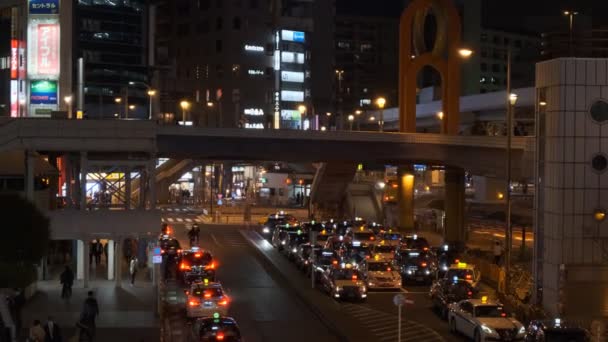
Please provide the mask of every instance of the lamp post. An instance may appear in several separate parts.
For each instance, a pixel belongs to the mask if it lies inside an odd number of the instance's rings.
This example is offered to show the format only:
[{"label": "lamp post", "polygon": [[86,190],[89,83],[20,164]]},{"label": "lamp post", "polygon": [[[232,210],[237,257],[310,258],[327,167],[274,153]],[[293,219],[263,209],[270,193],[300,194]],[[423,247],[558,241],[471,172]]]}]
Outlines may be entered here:
[{"label": "lamp post", "polygon": [[379,131],[382,132],[383,132],[384,119],[383,110],[385,106],[386,102],[386,99],[382,97],[380,97],[375,101],[380,111],[380,118],[378,122],[379,126]]},{"label": "lamp post", "polygon": [[149,97],[149,120],[152,120],[153,112],[152,108],[153,102],[152,104],[152,99],[156,94],[156,90],[152,89],[148,89],[147,93]]},{"label": "lamp post", "polygon": [[70,95],[64,97],[64,101],[66,104],[67,105],[68,119],[71,119],[72,117],[72,96]]},{"label": "lamp post", "polygon": [[348,115],[349,129],[351,132],[353,128],[353,123],[355,118],[354,115],[350,114],[352,115]]},{"label": "lamp post", "polygon": [[510,46],[507,53],[507,87],[506,92],[507,96],[507,116],[506,120],[507,150],[506,190],[506,211],[505,254],[505,292],[508,293],[510,285],[511,252],[512,250],[512,230],[511,213],[512,207],[511,198],[511,174],[512,152],[511,154],[513,126],[512,128],[513,109],[517,101],[517,95],[512,93],[511,92],[511,56],[512,52]]},{"label": "lamp post", "polygon": [[118,112],[118,116],[120,117],[123,115],[120,115],[121,110],[120,109],[120,105],[122,101],[122,98],[118,97],[117,96],[114,100],[117,105]]},{"label": "lamp post", "polygon": [[573,36],[573,30],[574,16],[578,15],[578,12],[574,11],[570,11],[568,10],[563,12],[563,14],[569,18],[569,43],[570,57],[574,57]]},{"label": "lamp post", "polygon": [[190,108],[190,104],[188,101],[184,100],[183,99],[180,103],[180,106],[182,110],[182,125],[185,126],[186,124],[186,111]]},{"label": "lamp post", "polygon": [[301,130],[304,130],[304,118],[306,114],[307,108],[305,105],[299,105],[298,107],[298,111],[299,111],[301,116],[300,118],[300,122]]},{"label": "lamp post", "polygon": [[337,129],[342,129],[344,122],[343,123],[342,110],[342,104],[343,100],[342,93],[343,95],[342,86],[343,76],[345,72],[343,69],[336,69],[335,72],[337,78],[338,84],[338,100],[337,113],[337,117],[335,121],[336,123]]},{"label": "lamp post", "polygon": [[360,117],[363,112],[363,111],[358,109],[358,110],[355,111],[356,120],[357,124],[357,130],[360,131]]}]

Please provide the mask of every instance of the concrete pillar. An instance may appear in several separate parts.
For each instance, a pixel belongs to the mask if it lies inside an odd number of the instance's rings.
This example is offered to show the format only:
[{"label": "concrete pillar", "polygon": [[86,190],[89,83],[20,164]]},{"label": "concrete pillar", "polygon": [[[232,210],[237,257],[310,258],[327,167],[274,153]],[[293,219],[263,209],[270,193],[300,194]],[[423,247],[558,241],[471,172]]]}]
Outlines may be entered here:
[{"label": "concrete pillar", "polygon": [[122,238],[118,238],[114,241],[115,247],[114,261],[115,263],[115,279],[114,277],[116,287],[121,287],[122,283],[122,248],[123,240]]},{"label": "concrete pillar", "polygon": [[25,151],[25,182],[24,181],[25,188],[25,193],[26,197],[29,201],[34,202],[34,182],[35,172],[34,168],[35,162],[35,154],[31,151]]},{"label": "concrete pillar", "polygon": [[444,238],[447,243],[455,244],[459,248],[463,248],[465,243],[464,221],[465,209],[465,193],[464,170],[459,168],[446,168],[445,173],[445,195],[444,206],[446,218],[445,221],[445,233]]},{"label": "concrete pillar", "polygon": [[147,177],[147,171],[146,171],[142,168],[140,171],[139,192],[138,210],[139,209],[145,209],[145,202],[146,196],[145,194],[148,175]]},{"label": "concrete pillar", "polygon": [[107,276],[108,280],[112,280],[114,279],[115,261],[115,245],[114,240],[108,240],[107,245],[108,254],[107,255]]},{"label": "concrete pillar", "polygon": [[86,192],[87,184],[88,161],[87,156],[87,152],[80,152],[80,184],[79,182],[80,189],[79,194],[80,210],[86,210],[87,204]]},{"label": "concrete pillar", "polygon": [[84,288],[88,288],[89,286],[90,272],[90,265],[89,261],[90,261],[89,255],[90,251],[90,240],[86,239],[88,240],[84,240],[83,245],[84,262],[83,283]]},{"label": "concrete pillar", "polygon": [[148,198],[150,205],[150,209],[155,209],[156,205],[156,159],[152,157],[148,163],[147,172],[148,170],[148,184],[149,194]]},{"label": "concrete pillar", "polygon": [[72,203],[73,199],[72,186],[73,173],[72,168],[72,164],[69,155],[65,155],[63,158],[64,164],[63,164],[65,175],[65,183],[66,189],[65,196],[69,199],[68,203],[68,207],[73,207]]},{"label": "concrete pillar", "polygon": [[506,197],[505,181],[500,179],[480,176],[473,176],[473,184],[475,191],[475,201],[480,202],[489,202],[504,201],[505,195]]},{"label": "concrete pillar", "polygon": [[84,242],[81,240],[77,240],[76,247],[77,245],[76,252],[76,279],[79,280],[83,280],[84,278],[84,267],[85,263],[88,263],[88,260],[85,260],[84,247]]},{"label": "concrete pillar", "polygon": [[128,168],[125,171],[125,208],[126,210],[130,210],[131,205],[131,170],[132,169]]},{"label": "concrete pillar", "polygon": [[410,168],[399,169],[398,210],[398,225],[401,230],[414,230],[414,174]]}]

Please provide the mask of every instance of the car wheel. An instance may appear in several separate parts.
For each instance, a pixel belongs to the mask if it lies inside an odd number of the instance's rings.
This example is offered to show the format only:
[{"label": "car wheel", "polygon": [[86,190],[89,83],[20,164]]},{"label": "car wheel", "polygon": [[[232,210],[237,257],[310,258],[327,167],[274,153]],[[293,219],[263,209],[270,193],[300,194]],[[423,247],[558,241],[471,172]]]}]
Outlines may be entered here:
[{"label": "car wheel", "polygon": [[480,342],[482,341],[481,336],[479,330],[475,330],[474,337],[474,341],[476,342]]},{"label": "car wheel", "polygon": [[449,326],[449,330],[452,334],[456,334],[457,332],[456,324],[454,319],[452,318],[450,321]]}]

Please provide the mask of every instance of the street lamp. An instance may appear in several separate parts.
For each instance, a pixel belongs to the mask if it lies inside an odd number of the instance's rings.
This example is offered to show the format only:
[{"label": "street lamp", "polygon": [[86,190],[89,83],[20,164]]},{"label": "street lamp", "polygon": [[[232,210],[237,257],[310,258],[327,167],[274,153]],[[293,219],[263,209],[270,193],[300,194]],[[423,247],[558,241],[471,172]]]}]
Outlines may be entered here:
[{"label": "street lamp", "polygon": [[360,131],[360,115],[364,112],[361,110],[356,110],[355,112],[357,124],[357,130]]},{"label": "street lamp", "polygon": [[149,89],[147,92],[147,93],[149,97],[149,120],[152,120],[153,111],[152,108],[152,99],[156,94],[156,90],[152,89]]},{"label": "street lamp", "polygon": [[351,114],[350,116],[349,114],[347,118],[349,122],[349,130],[352,131],[354,119],[355,119],[354,115]]},{"label": "street lamp", "polygon": [[382,97],[378,97],[375,102],[380,110],[380,118],[378,124],[379,122],[379,131],[382,132],[383,132],[384,119],[383,111],[386,103],[386,99]]},{"label": "street lamp", "polygon": [[120,97],[116,97],[114,100],[117,105],[117,109],[118,109],[117,111],[120,117],[121,110],[121,106],[120,105],[122,101],[122,98]]},{"label": "street lamp", "polygon": [[578,15],[578,13],[579,12],[566,10],[563,13],[565,17],[566,15],[569,19],[569,44],[570,56],[574,58],[573,39],[573,30],[574,16]]},{"label": "street lamp", "polygon": [[210,101],[208,102],[207,103],[207,107],[214,107],[214,103]]},{"label": "street lamp", "polygon": [[186,111],[190,108],[190,104],[188,101],[184,100],[183,99],[180,103],[180,106],[182,110],[182,125],[185,126],[186,124]]},{"label": "street lamp", "polygon": [[473,52],[474,51],[468,48],[460,48],[458,51],[459,55],[463,58],[468,58],[472,56]]},{"label": "street lamp", "polygon": [[301,116],[300,119],[301,129],[304,129],[304,125],[303,123],[304,117],[306,113],[307,109],[305,105],[299,105],[298,107],[298,111],[299,111]]},{"label": "street lamp", "polygon": [[135,110],[136,106],[134,105],[129,105],[129,109],[131,110]]},{"label": "street lamp", "polygon": [[72,96],[70,95],[64,97],[64,101],[66,104],[68,108],[67,113],[68,111],[68,119],[71,119],[72,117]]}]

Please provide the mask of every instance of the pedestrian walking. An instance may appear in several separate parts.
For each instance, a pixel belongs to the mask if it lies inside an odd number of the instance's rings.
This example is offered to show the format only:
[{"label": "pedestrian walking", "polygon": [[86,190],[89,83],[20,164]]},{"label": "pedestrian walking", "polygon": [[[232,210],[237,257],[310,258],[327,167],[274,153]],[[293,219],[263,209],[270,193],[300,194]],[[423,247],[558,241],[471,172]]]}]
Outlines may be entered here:
[{"label": "pedestrian walking", "polygon": [[32,325],[29,330],[29,341],[32,342],[45,342],[45,332],[39,320],[34,320]]},{"label": "pedestrian walking", "polygon": [[103,245],[100,240],[94,245],[95,247],[94,254],[96,266],[100,266],[101,256],[103,252]]},{"label": "pedestrian walking", "polygon": [[99,313],[99,308],[97,300],[95,299],[93,291],[88,291],[88,297],[85,299],[82,313],[81,314],[81,318],[79,323],[85,326],[90,334],[87,335],[91,336],[91,341],[95,335],[95,327],[96,329],[95,321]]},{"label": "pedestrian walking", "polygon": [[71,297],[72,293],[72,288],[74,280],[74,275],[71,269],[68,265],[66,265],[64,271],[61,273],[60,278],[60,282],[62,286],[62,291],[61,298],[68,299]]},{"label": "pedestrian walking", "polygon": [[499,265],[503,252],[503,248],[500,242],[499,241],[495,241],[495,243],[493,247],[494,263],[497,265]]},{"label": "pedestrian walking", "polygon": [[15,324],[16,332],[20,332],[23,326],[22,323],[22,314],[21,316],[22,309],[25,303],[25,297],[21,289],[15,287],[13,294],[8,299],[8,304],[11,315]]},{"label": "pedestrian walking", "polygon": [[60,328],[54,320],[52,316],[49,316],[43,328],[44,328],[45,336],[45,342],[63,342]]},{"label": "pedestrian walking", "polygon": [[130,262],[129,269],[131,277],[131,286],[134,286],[134,283],[137,272],[137,258],[134,256],[133,256]]}]

